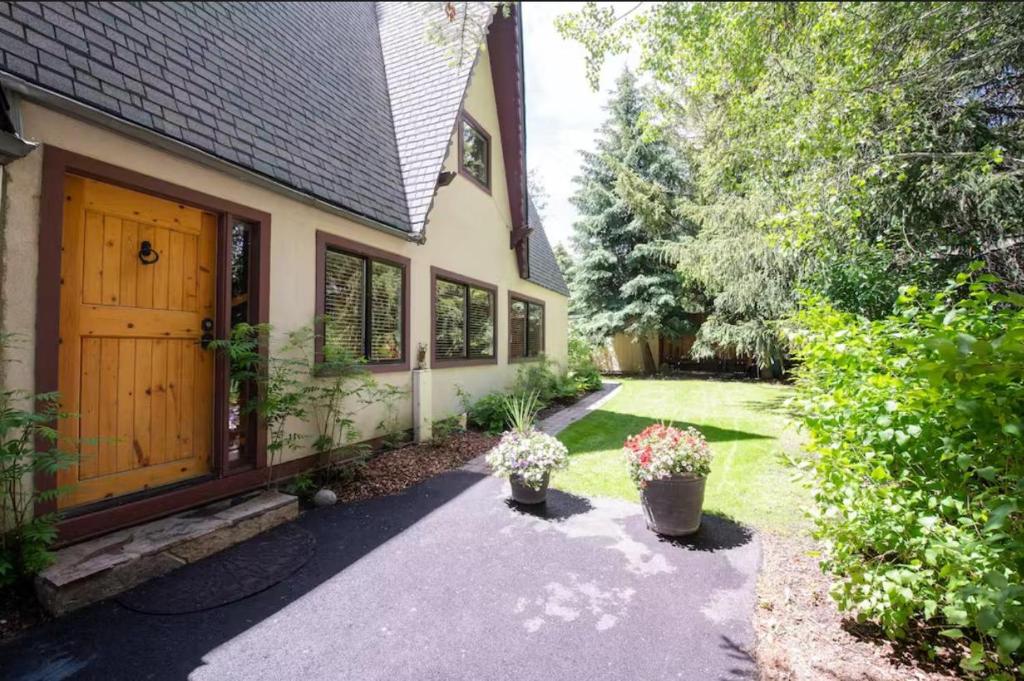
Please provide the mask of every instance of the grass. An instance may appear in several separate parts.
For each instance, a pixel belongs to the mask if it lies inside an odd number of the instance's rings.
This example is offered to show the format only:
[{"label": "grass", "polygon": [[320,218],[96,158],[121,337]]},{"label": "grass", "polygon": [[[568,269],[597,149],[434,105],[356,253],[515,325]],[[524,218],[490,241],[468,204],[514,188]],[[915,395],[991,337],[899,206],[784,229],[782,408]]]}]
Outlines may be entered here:
[{"label": "grass", "polygon": [[621,390],[603,406],[558,435],[570,450],[570,468],[557,473],[551,482],[553,487],[577,494],[614,497],[637,501],[640,496],[630,479],[620,450],[625,439],[652,423],[664,421],[680,427],[693,426],[703,432],[711,444],[714,455],[713,468],[706,487],[705,511],[727,516],[758,528],[784,532],[799,530],[804,524],[803,512],[811,502],[810,492],[793,479],[793,469],[786,465],[782,455],[800,448],[795,426],[787,417],[782,406],[792,389],[780,385],[743,382],[688,379],[673,380],[624,380]]}]

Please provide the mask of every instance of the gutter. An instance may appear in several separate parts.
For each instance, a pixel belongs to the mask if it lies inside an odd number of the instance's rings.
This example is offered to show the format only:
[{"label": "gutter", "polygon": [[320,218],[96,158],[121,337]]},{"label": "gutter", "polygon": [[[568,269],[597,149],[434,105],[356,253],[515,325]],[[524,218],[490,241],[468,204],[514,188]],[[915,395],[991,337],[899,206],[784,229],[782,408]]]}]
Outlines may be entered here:
[{"label": "gutter", "polygon": [[58,110],[85,121],[94,123],[226,174],[326,212],[413,243],[423,243],[421,235],[388,224],[305,193],[261,174],[217,157],[203,150],[150,129],[115,116],[92,106],[53,92],[7,73],[0,73],[0,84],[28,100],[44,106]]}]

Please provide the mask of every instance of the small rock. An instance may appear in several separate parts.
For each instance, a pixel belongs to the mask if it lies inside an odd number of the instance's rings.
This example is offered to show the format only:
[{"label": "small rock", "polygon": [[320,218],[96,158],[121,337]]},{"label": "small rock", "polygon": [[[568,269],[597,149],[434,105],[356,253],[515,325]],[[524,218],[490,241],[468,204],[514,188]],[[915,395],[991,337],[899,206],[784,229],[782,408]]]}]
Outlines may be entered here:
[{"label": "small rock", "polygon": [[329,489],[324,488],[319,490],[313,497],[313,504],[318,507],[324,507],[334,505],[337,501],[337,496],[335,492]]}]

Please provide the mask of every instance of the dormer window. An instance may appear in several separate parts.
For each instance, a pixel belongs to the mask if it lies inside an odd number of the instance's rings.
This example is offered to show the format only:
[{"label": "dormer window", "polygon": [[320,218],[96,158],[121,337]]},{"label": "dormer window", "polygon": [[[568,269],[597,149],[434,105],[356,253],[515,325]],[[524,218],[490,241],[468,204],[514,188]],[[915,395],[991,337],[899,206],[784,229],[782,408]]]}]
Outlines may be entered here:
[{"label": "dormer window", "polygon": [[460,172],[483,189],[489,192],[491,176],[491,149],[490,136],[478,123],[467,114],[463,112],[460,118],[459,127],[459,162]]}]

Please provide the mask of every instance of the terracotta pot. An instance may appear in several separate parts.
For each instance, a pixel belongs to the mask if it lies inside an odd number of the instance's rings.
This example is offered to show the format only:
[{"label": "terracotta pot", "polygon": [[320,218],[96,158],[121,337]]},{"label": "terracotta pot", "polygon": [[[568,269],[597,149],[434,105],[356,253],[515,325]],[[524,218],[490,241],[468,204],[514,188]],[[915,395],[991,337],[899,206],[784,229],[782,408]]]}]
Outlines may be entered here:
[{"label": "terracotta pot", "polygon": [[526,484],[517,476],[510,477],[511,491],[513,500],[520,504],[538,504],[546,501],[546,495],[550,477],[550,473],[545,473],[540,489],[535,489]]},{"label": "terracotta pot", "polygon": [[667,536],[685,536],[696,532],[700,527],[706,478],[675,476],[674,477],[650,481],[641,491],[642,506],[648,528],[659,534]]}]

